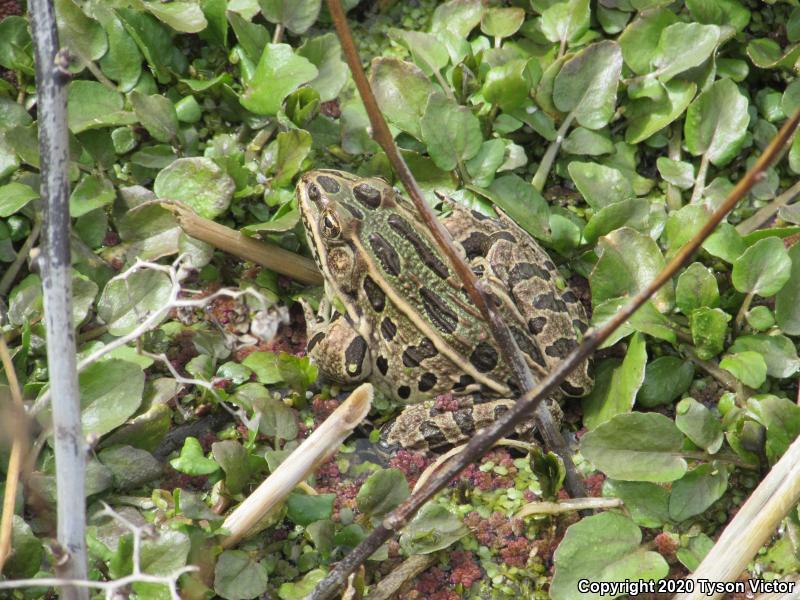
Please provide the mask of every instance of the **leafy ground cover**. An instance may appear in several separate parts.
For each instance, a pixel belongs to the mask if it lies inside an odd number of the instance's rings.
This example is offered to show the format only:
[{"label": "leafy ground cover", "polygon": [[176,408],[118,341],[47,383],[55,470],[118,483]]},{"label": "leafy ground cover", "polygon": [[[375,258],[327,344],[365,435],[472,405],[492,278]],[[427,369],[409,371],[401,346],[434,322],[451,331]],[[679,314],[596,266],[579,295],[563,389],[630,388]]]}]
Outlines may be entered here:
[{"label": "leafy ground cover", "polygon": [[[183,234],[175,218],[153,199],[180,199],[199,215],[307,255],[293,192],[297,175],[310,168],[331,167],[392,178],[387,160],[369,136],[367,121],[324,7],[314,0],[57,1],[59,33],[72,58],[69,88],[75,314],[80,360],[91,358],[166,305],[178,288],[169,264],[180,253],[189,267],[180,283],[182,298],[201,301],[166,312],[139,338],[87,363],[80,375],[83,426],[94,447],[88,473],[89,514],[98,515],[104,501],[133,523],[155,525],[139,556],[143,570],[163,575],[192,562],[205,570],[180,580],[185,597],[300,599],[380,518],[404,499],[432,457],[402,450],[384,464],[369,451],[377,429],[397,408],[377,397],[372,420],[308,481],[316,494],[295,490],[258,535],[225,552],[212,542],[224,516],[340,403],[341,390],[317,381],[316,367],[304,356],[304,328],[297,298],[317,302],[320,291],[220,252]],[[600,323],[649,280],[696,231],[800,102],[800,9],[794,3],[747,0],[589,0],[354,2],[345,3],[379,103],[425,193],[440,190],[481,212],[499,206],[550,250]],[[373,584],[409,555],[433,553],[431,565],[400,592],[404,599],[577,597],[576,581],[682,577],[695,568],[747,495],[800,432],[797,339],[800,322],[800,213],[792,203],[799,190],[800,142],[796,142],[688,266],[627,323],[594,359],[595,389],[586,399],[565,405],[566,427],[579,441],[578,464],[592,495],[621,498],[625,507],[592,516],[516,516],[531,502],[561,498],[562,471],[552,455],[501,446],[473,465],[367,564],[362,583]],[[0,29],[0,280],[3,328],[27,400],[41,409],[47,383],[40,279],[33,252],[41,221],[35,91],[29,27],[21,6],[5,1]],[[53,558],[40,538],[53,535],[54,461],[46,442],[19,498],[12,557],[2,575],[18,579],[52,571]],[[132,572],[132,535],[108,517],[91,521],[90,576],[116,579]],[[800,570],[800,525],[796,508],[749,567],[749,575],[772,579]],[[222,285],[252,290],[256,295],[202,301]],[[131,593],[140,598],[168,597],[166,587],[136,582]],[[129,271],[136,257],[163,265]],[[46,597],[47,591],[30,589],[16,597]],[[36,414],[46,439],[47,410]]]}]

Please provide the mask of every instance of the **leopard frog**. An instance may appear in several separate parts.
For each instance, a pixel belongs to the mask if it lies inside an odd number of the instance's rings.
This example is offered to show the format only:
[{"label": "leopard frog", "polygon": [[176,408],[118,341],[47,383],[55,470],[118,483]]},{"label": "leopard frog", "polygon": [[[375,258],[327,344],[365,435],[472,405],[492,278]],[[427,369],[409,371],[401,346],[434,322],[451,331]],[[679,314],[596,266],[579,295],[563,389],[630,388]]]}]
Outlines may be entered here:
[{"label": "leopard frog", "polygon": [[[385,395],[406,405],[404,411],[381,432],[383,445],[422,448],[458,442],[505,411],[518,393],[509,368],[495,345],[490,329],[471,301],[452,268],[407,198],[382,179],[360,177],[332,169],[305,173],[298,185],[298,202],[309,245],[325,281],[326,295],[316,316],[306,307],[308,327],[308,351],[326,377],[348,385],[368,379]],[[586,326],[586,314],[574,293],[567,287],[550,257],[529,235],[501,212],[494,219],[446,200],[449,212],[442,222],[478,277],[483,280],[535,376],[542,376],[573,348]],[[568,395],[584,395],[592,384],[585,364],[567,379],[561,389]],[[451,393],[445,409],[433,399]]]}]

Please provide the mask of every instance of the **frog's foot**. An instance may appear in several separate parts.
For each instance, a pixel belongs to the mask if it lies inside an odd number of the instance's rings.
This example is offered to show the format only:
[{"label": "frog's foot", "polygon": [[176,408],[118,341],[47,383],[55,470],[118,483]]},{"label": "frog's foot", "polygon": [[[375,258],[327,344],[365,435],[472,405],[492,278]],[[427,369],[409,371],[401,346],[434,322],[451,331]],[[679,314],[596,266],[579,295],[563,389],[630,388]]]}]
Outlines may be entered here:
[{"label": "frog's foot", "polygon": [[[381,432],[380,445],[383,452],[393,452],[401,448],[413,450],[429,450],[443,446],[461,443],[470,438],[478,430],[492,423],[514,405],[514,401],[502,399],[479,403],[471,406],[464,406],[451,411],[439,411],[433,401],[406,407],[401,414],[383,428]],[[532,422],[527,420],[516,428],[519,433],[529,430]]]}]

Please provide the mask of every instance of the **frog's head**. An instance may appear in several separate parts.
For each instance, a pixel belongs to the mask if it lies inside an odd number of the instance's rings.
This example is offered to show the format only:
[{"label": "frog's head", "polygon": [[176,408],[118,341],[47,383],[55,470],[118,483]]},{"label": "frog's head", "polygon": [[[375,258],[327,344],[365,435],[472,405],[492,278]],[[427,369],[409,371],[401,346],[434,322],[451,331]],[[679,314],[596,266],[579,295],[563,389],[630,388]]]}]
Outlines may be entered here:
[{"label": "frog's head", "polygon": [[338,283],[341,291],[347,292],[358,276],[357,238],[363,223],[377,209],[394,203],[394,191],[388,183],[378,178],[362,178],[345,172],[333,170],[318,170],[308,172],[301,177],[297,187],[298,205],[308,241],[315,259],[328,283]]}]

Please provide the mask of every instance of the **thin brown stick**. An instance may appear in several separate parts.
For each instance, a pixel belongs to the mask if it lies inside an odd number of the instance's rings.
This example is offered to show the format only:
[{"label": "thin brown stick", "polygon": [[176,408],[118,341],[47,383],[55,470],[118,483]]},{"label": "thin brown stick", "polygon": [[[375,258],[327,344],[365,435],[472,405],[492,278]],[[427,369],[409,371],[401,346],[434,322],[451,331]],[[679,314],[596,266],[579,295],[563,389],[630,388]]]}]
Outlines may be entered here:
[{"label": "thin brown stick", "polygon": [[496,440],[512,431],[515,423],[522,419],[564,380],[568,374],[590,356],[614,331],[634,314],[653,294],[672,278],[679,269],[687,263],[709,235],[732,209],[765,174],[766,170],[780,154],[800,123],[800,109],[784,125],[752,167],[736,185],[725,200],[710,217],[697,234],[682,247],[652,282],[639,292],[609,320],[601,326],[590,330],[580,345],[575,349],[548,375],[535,387],[527,391],[510,410],[494,423],[478,432],[459,456],[448,462],[430,479],[426,485],[388,515],[381,524],[377,527],[320,582],[306,600],[326,600],[333,597],[349,575],[412,517],[421,506],[447,485],[465,466],[479,458]]},{"label": "thin brown stick", "polygon": [[[346,59],[370,120],[373,137],[383,149],[414,204],[422,220],[449,261],[470,297],[487,323],[504,360],[509,365],[520,388],[524,390],[532,389],[537,383],[508,328],[499,314],[488,300],[488,296],[470,267],[453,244],[449,234],[428,205],[414,177],[400,153],[387,124],[379,108],[364,71],[343,10],[339,0],[328,0],[328,6]],[[547,407],[537,405],[532,408],[534,421],[545,442],[546,447],[554,452],[562,459],[565,469],[565,487],[572,497],[582,497],[586,495],[586,490],[572,460],[571,452]]]},{"label": "thin brown stick", "polygon": [[11,422],[17,425],[9,428],[13,436],[13,440],[8,464],[0,523],[0,574],[2,574],[4,565],[11,552],[11,540],[14,509],[21,469],[24,459],[24,454],[27,429],[24,425],[24,408],[22,394],[11,357],[4,339],[0,336],[0,358],[9,386],[13,406],[7,407],[8,413],[13,415]]}]

